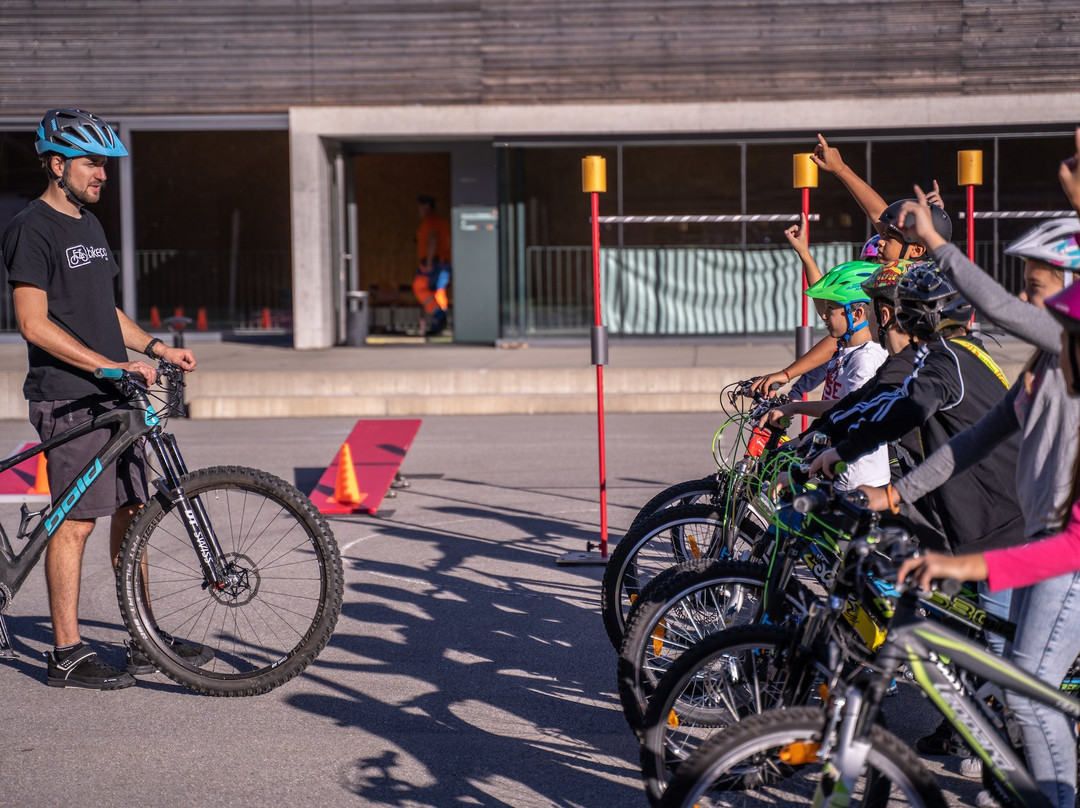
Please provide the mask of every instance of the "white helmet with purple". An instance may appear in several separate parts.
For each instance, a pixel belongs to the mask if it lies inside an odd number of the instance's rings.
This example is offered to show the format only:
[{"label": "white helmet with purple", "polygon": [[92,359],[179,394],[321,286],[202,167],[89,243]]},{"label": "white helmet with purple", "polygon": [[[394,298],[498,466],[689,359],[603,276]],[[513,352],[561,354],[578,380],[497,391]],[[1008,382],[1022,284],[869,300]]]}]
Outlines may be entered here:
[{"label": "white helmet with purple", "polygon": [[1007,255],[1040,261],[1054,267],[1080,273],[1080,246],[1076,240],[1080,230],[1080,220],[1075,216],[1070,217],[1048,220],[1034,227],[1008,246],[1005,251]]}]

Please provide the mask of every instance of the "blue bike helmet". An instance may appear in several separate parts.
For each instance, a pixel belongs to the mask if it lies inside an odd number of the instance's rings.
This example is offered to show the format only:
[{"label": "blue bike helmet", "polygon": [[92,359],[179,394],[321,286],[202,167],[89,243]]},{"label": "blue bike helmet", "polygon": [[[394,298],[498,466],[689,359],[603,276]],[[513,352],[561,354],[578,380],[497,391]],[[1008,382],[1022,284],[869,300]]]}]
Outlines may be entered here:
[{"label": "blue bike helmet", "polygon": [[127,157],[128,152],[111,126],[93,114],[79,109],[50,109],[44,116],[38,128],[35,148],[38,154],[56,153],[66,158],[95,155],[110,157]]}]

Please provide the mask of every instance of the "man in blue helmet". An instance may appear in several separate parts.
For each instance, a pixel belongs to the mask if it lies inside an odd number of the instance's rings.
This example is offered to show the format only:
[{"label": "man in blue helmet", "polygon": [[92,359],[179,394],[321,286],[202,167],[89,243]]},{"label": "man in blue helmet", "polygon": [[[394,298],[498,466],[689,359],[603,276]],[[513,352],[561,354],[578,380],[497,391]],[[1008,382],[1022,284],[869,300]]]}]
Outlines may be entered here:
[{"label": "man in blue helmet", "polygon": [[[113,288],[118,269],[100,223],[84,206],[98,202],[105,184],[107,159],[128,154],[112,127],[96,116],[78,109],[48,110],[39,126],[35,146],[49,182],[44,192],[14,218],[0,241],[20,331],[28,345],[28,373],[24,386],[31,420],[43,441],[115,406],[116,389],[92,376],[96,367],[121,368],[141,375],[150,384],[156,379],[156,359],[162,357],[188,371],[195,369],[195,359],[189,350],[170,348],[148,334],[116,307]],[[84,547],[98,517],[111,515],[111,551],[114,562],[129,522],[148,496],[142,452],[134,447],[121,460],[101,473],[70,511],[49,542],[45,562],[55,649],[48,654],[47,685],[112,690],[135,684],[132,672],[147,672],[141,653],[128,647],[128,673],[104,663],[81,639],[78,622],[78,600]],[[95,431],[46,453],[50,491],[61,493],[109,439],[109,429]],[[128,349],[147,356],[148,360],[129,360]]]}]

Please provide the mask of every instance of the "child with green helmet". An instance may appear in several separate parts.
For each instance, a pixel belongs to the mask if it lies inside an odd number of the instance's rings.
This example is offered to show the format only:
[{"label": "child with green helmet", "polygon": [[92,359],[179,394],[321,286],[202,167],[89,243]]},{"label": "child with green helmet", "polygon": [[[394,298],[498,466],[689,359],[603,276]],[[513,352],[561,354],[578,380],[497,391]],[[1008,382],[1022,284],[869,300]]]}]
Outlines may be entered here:
[{"label": "child with green helmet", "polygon": [[[879,268],[879,264],[863,261],[852,261],[836,266],[805,292],[808,297],[825,302],[825,310],[822,316],[829,333],[837,342],[837,350],[827,366],[821,401],[793,401],[771,411],[767,419],[776,422],[783,416],[804,415],[819,417],[825,413],[838,401],[870,380],[887,357],[887,352],[873,338],[869,327],[870,297],[861,287]],[[890,480],[888,448],[883,447],[851,463],[839,479],[839,488],[848,489],[867,484],[870,479]]]}]

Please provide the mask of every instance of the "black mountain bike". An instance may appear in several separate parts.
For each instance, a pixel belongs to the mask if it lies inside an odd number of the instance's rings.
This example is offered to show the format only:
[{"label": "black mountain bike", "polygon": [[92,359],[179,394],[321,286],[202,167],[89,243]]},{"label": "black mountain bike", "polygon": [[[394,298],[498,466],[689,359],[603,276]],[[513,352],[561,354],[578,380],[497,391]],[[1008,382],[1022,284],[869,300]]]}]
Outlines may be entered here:
[{"label": "black mountain bike", "polygon": [[[97,369],[95,376],[116,383],[121,405],[0,463],[0,472],[97,429],[109,428],[111,437],[66,490],[53,497],[53,504],[33,513],[23,504],[14,546],[0,524],[0,658],[15,656],[3,615],[53,535],[94,480],[132,445],[144,440],[159,461],[152,496],[131,522],[121,548],[117,573],[118,603],[129,633],[156,668],[184,686],[204,694],[241,697],[269,691],[301,673],[329,642],[341,609],[344,583],[339,551],[330,528],[307,497],[290,484],[266,472],[231,465],[188,471],[173,435],[163,429],[182,401],[183,374],[179,367],[161,361],[158,372],[169,393],[148,390],[141,377],[118,369]],[[200,666],[174,653],[171,638],[204,645],[214,656]]]}]

